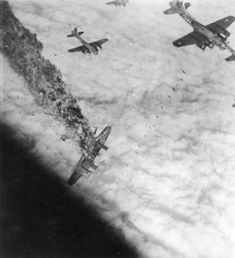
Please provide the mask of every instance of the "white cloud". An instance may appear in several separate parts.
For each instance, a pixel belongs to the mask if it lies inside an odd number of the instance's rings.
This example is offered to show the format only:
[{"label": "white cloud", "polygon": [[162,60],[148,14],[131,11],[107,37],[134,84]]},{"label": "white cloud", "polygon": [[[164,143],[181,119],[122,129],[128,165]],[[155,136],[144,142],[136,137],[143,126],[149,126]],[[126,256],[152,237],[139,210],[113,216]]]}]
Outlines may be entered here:
[{"label": "white cloud", "polygon": [[[146,257],[158,257],[217,258],[232,258],[232,231],[234,171],[234,148],[235,144],[234,129],[234,111],[232,107],[235,90],[234,64],[223,61],[229,55],[216,49],[203,52],[194,46],[181,49],[174,48],[171,42],[191,30],[178,16],[164,16],[162,12],[169,7],[167,1],[133,1],[125,8],[112,8],[105,6],[103,1],[90,1],[28,2],[11,2],[17,15],[26,27],[37,33],[44,46],[43,54],[58,66],[67,79],[73,94],[77,96],[84,112],[88,117],[92,125],[102,128],[106,124],[113,125],[113,131],[107,143],[111,148],[99,158],[100,168],[87,180],[81,180],[79,193],[83,192],[104,216],[125,233]],[[65,166],[70,168],[77,158],[76,147],[71,143],[60,143],[59,136],[62,128],[34,104],[32,97],[23,86],[23,81],[17,77],[13,78],[9,69],[4,77],[9,87],[4,88],[4,109],[8,121],[22,128],[37,140],[35,150],[43,154],[50,153],[51,166],[55,166],[65,179],[68,175],[61,172]],[[194,1],[189,11],[203,23],[207,23],[235,13],[233,1],[213,1]],[[98,56],[86,56],[76,53],[72,55],[66,50],[80,44],[76,40],[65,37],[75,25],[85,31],[84,38],[94,40],[105,37],[110,38]],[[235,36],[235,24],[229,29]],[[230,45],[235,47],[234,35]],[[94,195],[101,197],[94,200]],[[50,130],[46,129],[49,122]],[[21,91],[25,92],[22,97]]]}]

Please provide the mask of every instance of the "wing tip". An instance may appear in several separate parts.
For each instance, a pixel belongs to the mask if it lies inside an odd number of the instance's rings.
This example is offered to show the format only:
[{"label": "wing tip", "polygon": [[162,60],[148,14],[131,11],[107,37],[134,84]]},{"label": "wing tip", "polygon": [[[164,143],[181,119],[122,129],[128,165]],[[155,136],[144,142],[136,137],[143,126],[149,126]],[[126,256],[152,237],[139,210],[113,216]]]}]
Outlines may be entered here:
[{"label": "wing tip", "polygon": [[228,61],[226,62],[235,61],[235,54],[232,54],[232,55],[228,57],[224,60]]},{"label": "wing tip", "polygon": [[79,173],[79,175],[75,170],[69,178],[67,182],[67,184],[71,186],[72,185],[76,183],[82,176],[83,175]]},{"label": "wing tip", "polygon": [[75,52],[79,52],[79,49],[77,48],[72,48],[74,49],[70,49],[67,51],[71,53]]},{"label": "wing tip", "polygon": [[69,49],[68,52],[75,52],[74,49]]},{"label": "wing tip", "polygon": [[68,185],[71,186],[75,184],[82,176],[83,175],[80,175],[76,178],[70,177],[67,182]]},{"label": "wing tip", "polygon": [[183,44],[179,41],[176,41],[172,42],[173,45],[177,47],[181,47],[182,45]]},{"label": "wing tip", "polygon": [[72,185],[76,182],[77,181],[75,181],[71,178],[69,178],[67,182],[69,186],[70,185],[71,186]]},{"label": "wing tip", "polygon": [[102,44],[108,41],[110,39],[105,38],[102,40]]}]

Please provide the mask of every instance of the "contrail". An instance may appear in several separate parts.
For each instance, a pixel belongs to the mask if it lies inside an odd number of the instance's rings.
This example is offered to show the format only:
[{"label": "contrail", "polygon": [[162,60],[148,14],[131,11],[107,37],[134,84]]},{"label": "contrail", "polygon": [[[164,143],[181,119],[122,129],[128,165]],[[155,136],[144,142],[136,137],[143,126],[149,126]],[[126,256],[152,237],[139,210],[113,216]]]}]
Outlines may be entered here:
[{"label": "contrail", "polygon": [[32,34],[29,30],[25,28],[13,14],[7,1],[0,1],[0,8],[2,11],[1,19],[0,42],[0,50],[7,59],[14,71],[23,76],[27,83],[29,90],[34,96],[37,103],[45,108],[45,110],[54,116],[58,120],[65,124],[69,137],[72,138],[82,147],[89,145],[92,138],[92,133],[89,126],[88,121],[81,111],[76,99],[70,93],[66,84],[62,79],[62,75],[55,65],[51,64],[49,60],[45,59],[41,54],[43,48],[43,44],[37,40],[36,34]]}]

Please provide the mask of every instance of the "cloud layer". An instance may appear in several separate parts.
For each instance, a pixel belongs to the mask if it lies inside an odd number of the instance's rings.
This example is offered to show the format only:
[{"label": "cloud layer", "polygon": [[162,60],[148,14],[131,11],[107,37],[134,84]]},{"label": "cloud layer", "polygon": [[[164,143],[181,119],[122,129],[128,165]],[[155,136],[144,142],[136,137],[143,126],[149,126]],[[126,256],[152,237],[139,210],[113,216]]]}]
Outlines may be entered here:
[{"label": "cloud layer", "polygon": [[[235,79],[233,63],[227,63],[223,60],[228,54],[215,49],[204,52],[195,47],[179,49],[173,47],[171,42],[191,30],[178,15],[164,16],[162,12],[169,7],[166,1],[131,1],[126,8],[118,8],[104,5],[104,1],[40,1],[14,1],[10,2],[16,15],[24,25],[37,34],[44,45],[43,54],[60,69],[69,84],[73,95],[77,97],[84,113],[89,118],[91,125],[101,128],[106,124],[112,125],[113,131],[107,143],[111,149],[98,158],[99,168],[88,180],[82,179],[74,188],[75,194],[84,194],[97,208],[103,216],[117,227],[122,229],[127,239],[131,239],[145,257],[232,258],[232,230],[234,171],[235,166],[234,157],[234,109],[231,107],[235,93],[234,86]],[[62,127],[35,105],[30,94],[24,87],[24,82],[12,73],[5,60],[1,56],[1,62],[4,66],[3,91],[5,119],[36,139],[35,151],[42,154],[50,165],[57,169],[58,173],[66,179],[70,174],[70,169],[78,158],[76,147],[72,142],[61,142],[59,138],[63,131]],[[193,2],[189,12],[205,25],[225,16],[234,14],[235,10],[230,0],[213,2],[208,0],[203,2]],[[91,41],[101,38],[110,38],[98,56],[87,56],[67,53],[67,49],[79,45],[78,41],[65,37],[76,26],[84,32],[84,38]],[[235,46],[235,24],[229,29],[232,33],[230,46]],[[46,158],[46,153],[50,153],[50,158]]]}]

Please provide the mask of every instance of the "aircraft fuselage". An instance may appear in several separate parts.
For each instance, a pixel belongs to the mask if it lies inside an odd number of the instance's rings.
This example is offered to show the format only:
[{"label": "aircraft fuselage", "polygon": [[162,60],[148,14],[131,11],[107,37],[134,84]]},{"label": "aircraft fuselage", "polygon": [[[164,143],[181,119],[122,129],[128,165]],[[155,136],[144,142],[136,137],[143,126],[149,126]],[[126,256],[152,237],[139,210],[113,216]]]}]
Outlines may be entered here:
[{"label": "aircraft fuselage", "polygon": [[212,47],[215,45],[221,49],[221,50],[225,50],[226,49],[232,53],[233,55],[234,51],[228,44],[227,40],[220,35],[210,30],[205,26],[197,21],[194,17],[191,16],[180,2],[175,4],[174,2],[170,3],[170,4],[173,9],[175,9],[176,13],[177,13],[197,32],[204,36],[204,37],[210,41],[209,47],[213,48]]},{"label": "aircraft fuselage", "polygon": [[98,54],[98,50],[94,47],[92,46],[86,41],[77,33],[76,35],[75,35],[78,40],[88,49],[88,53],[93,53],[97,55]]},{"label": "aircraft fuselage", "polygon": [[227,44],[226,40],[221,38],[217,33],[214,33],[210,30],[200,23],[194,18],[183,8],[182,9],[182,10],[177,13],[193,28],[193,29],[201,34],[210,40],[212,45],[213,44],[220,48],[222,50],[226,49]]}]

